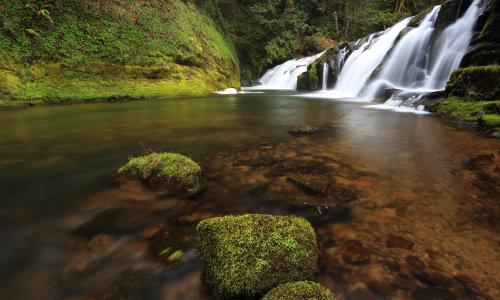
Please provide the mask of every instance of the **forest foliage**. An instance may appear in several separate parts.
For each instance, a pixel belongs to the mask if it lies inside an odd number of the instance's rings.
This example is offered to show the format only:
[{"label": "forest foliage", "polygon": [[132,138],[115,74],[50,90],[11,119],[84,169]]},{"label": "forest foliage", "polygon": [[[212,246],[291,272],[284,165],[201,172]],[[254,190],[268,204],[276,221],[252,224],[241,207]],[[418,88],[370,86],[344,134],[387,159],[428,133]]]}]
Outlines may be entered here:
[{"label": "forest foliage", "polygon": [[[248,78],[260,75],[268,68],[294,57],[315,54],[337,41],[352,41],[370,33],[386,29],[398,21],[431,6],[439,4],[444,0],[147,0],[3,0],[0,4],[0,51],[17,52],[25,62],[31,63],[39,59],[50,59],[73,63],[85,63],[94,59],[107,59],[118,62],[147,64],[153,62],[151,58],[159,54],[172,57],[180,63],[206,68],[215,59],[229,58],[242,68],[242,77]],[[234,53],[235,44],[238,58]]]}]

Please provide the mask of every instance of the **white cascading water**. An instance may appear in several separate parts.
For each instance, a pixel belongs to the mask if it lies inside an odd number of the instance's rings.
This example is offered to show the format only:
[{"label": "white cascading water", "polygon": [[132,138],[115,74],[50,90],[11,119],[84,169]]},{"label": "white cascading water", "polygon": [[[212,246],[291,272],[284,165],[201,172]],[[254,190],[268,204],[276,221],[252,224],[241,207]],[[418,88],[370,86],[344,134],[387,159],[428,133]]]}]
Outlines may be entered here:
[{"label": "white cascading water", "polygon": [[312,56],[288,61],[269,70],[265,74],[259,81],[263,84],[262,85],[254,87],[260,89],[296,89],[297,85],[297,76],[307,71],[307,66],[312,62],[321,56],[324,52]]},{"label": "white cascading water", "polygon": [[[423,106],[418,106],[418,102],[425,93],[444,89],[447,81],[452,72],[459,67],[461,61],[466,52],[473,34],[473,29],[478,16],[479,10],[477,6],[480,0],[474,0],[463,16],[454,23],[443,30],[433,43],[434,24],[441,6],[434,7],[432,11],[427,14],[418,27],[410,30],[393,46],[394,42],[412,18],[407,18],[382,33],[371,34],[355,43],[361,47],[351,53],[346,61],[341,63],[336,62],[338,79],[334,89],[323,92],[322,97],[332,98],[349,97],[366,97],[373,99],[387,88],[396,90],[385,104],[391,106],[406,106],[423,110]],[[261,81],[263,85],[255,88],[274,89],[296,89],[297,77],[307,70],[307,65],[323,54],[323,52],[314,56],[289,61],[266,72]],[[373,73],[383,63],[381,69],[372,81]],[[325,90],[327,76],[323,76],[323,90]],[[338,52],[344,55],[347,47]]]},{"label": "white cascading water", "polygon": [[463,57],[466,53],[471,39],[473,35],[473,30],[479,13],[478,4],[479,0],[475,0],[470,6],[462,17],[445,29],[440,35],[436,43],[433,47],[437,48],[436,55],[431,56],[429,67],[429,76],[424,86],[427,89],[440,90],[444,88],[452,72],[458,68]]},{"label": "white cascading water", "polygon": [[369,97],[375,97],[380,90],[387,87],[394,88],[416,88],[423,85],[423,82],[427,76],[427,72],[429,60],[429,55],[432,35],[434,31],[434,24],[441,6],[436,6],[422,21],[420,26],[408,32],[397,44],[392,51],[379,74],[374,81],[370,83],[363,93]]},{"label": "white cascading water", "polygon": [[323,66],[322,86],[322,90],[325,91],[327,90],[328,71],[328,63],[325,62]]},{"label": "white cascading water", "polygon": [[406,34],[396,46],[387,60],[382,70],[375,80],[369,85],[363,93],[366,97],[376,98],[384,88],[392,88],[398,90],[384,104],[388,106],[396,107],[403,106],[412,107],[418,110],[424,110],[424,106],[419,104],[422,94],[443,89],[452,72],[459,67],[461,61],[466,52],[473,33],[473,28],[477,18],[478,10],[477,6],[478,0],[475,0],[462,17],[441,32],[435,43],[432,45],[432,37],[434,30],[434,23],[439,11],[439,6],[435,7],[422,21],[420,25]]},{"label": "white cascading water", "polygon": [[412,18],[407,18],[385,31],[382,35],[377,37],[373,34],[362,44],[360,48],[351,54],[346,61],[344,66],[341,71],[337,82],[334,89],[337,94],[347,97],[356,97],[365,85],[372,73],[383,60],[401,31],[405,28],[411,19]]}]

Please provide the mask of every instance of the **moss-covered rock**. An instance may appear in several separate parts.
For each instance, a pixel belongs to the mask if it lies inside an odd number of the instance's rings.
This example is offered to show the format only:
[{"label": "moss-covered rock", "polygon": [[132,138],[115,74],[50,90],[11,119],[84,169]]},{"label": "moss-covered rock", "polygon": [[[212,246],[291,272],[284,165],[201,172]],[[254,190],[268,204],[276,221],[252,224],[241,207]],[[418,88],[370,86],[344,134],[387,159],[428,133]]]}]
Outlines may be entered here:
[{"label": "moss-covered rock", "polygon": [[206,220],[199,223],[197,229],[200,240],[200,256],[202,267],[202,280],[214,293],[218,298],[228,298],[238,296],[253,296],[261,294],[280,284],[309,279],[318,271],[317,260],[317,255],[318,248],[314,231],[309,222],[305,219],[293,216],[277,216],[253,214],[248,215],[219,217]]},{"label": "moss-covered rock", "polygon": [[471,100],[487,100],[500,99],[500,65],[491,65],[489,66],[472,67],[457,69],[451,75],[446,87],[445,92],[446,97],[453,96],[457,96]]},{"label": "moss-covered rock", "polygon": [[319,69],[317,66],[317,62],[314,62],[309,64],[307,71],[303,73],[297,77],[297,90],[309,90],[313,91],[318,89],[319,76],[318,71],[319,73]]},{"label": "moss-covered rock", "polygon": [[468,101],[464,99],[457,97],[448,97],[448,98],[440,100],[433,104],[426,106],[429,111],[435,113],[439,116],[444,116],[452,118],[458,120],[468,122],[477,122],[479,117],[496,105],[500,104],[500,101]]},{"label": "moss-covered rock", "polygon": [[174,185],[189,191],[197,191],[199,187],[199,182],[201,178],[201,167],[189,158],[176,153],[154,153],[152,154],[130,159],[127,165],[118,170],[118,175],[127,175],[136,177],[146,182],[156,184],[163,184]]},{"label": "moss-covered rock", "polygon": [[[489,128],[487,129],[494,128],[500,131],[500,115],[486,114],[480,117],[478,121],[479,125],[485,128]],[[500,106],[500,101],[499,104]]]},{"label": "moss-covered rock", "polygon": [[298,282],[283,284],[275,288],[268,293],[264,296],[263,300],[308,300],[312,299],[317,300],[336,300],[333,293],[329,290],[321,285],[317,283],[310,281],[301,281]]}]

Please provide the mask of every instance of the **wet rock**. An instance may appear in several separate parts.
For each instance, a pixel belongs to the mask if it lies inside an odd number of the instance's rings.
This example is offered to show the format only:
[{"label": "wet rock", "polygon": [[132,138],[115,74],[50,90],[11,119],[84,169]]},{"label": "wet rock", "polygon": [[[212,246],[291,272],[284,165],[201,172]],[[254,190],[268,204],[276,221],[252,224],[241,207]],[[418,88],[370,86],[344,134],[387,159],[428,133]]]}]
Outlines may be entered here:
[{"label": "wet rock", "polygon": [[326,195],[326,192],[330,183],[329,177],[323,175],[317,174],[295,174],[297,175],[292,175],[286,178],[296,184],[300,188],[306,192],[319,195]]},{"label": "wet rock", "polygon": [[116,242],[116,239],[112,236],[108,234],[100,234],[96,236],[87,244],[87,249],[91,252],[103,252]]},{"label": "wet rock", "polygon": [[336,186],[338,187],[330,188],[328,191],[328,195],[336,201],[347,202],[351,202],[357,200],[358,198],[357,194],[350,190],[344,187]]},{"label": "wet rock", "polygon": [[192,223],[197,223],[200,221],[204,220],[217,216],[217,214],[209,212],[196,212],[194,213],[189,215],[183,216],[179,218],[179,223],[182,225],[184,225]]},{"label": "wet rock", "polygon": [[340,270],[340,274],[341,279],[348,283],[352,283],[350,284],[361,282],[361,274],[356,270],[351,268],[345,267]]},{"label": "wet rock", "polygon": [[411,256],[406,257],[406,259],[405,259],[408,263],[409,264],[413,267],[418,270],[425,268],[425,264],[419,257],[411,255]]},{"label": "wet rock", "polygon": [[374,210],[378,208],[378,206],[376,202],[367,200],[368,201],[363,201],[359,203],[360,206],[366,209],[370,210]]},{"label": "wet rock", "polygon": [[311,125],[299,125],[297,126],[292,126],[287,129],[289,133],[294,134],[310,134],[316,132],[318,129],[319,128]]},{"label": "wet rock", "polygon": [[368,289],[364,288],[358,288],[353,291],[348,293],[348,299],[351,300],[374,300],[381,299],[380,297],[372,292]]},{"label": "wet rock", "polygon": [[422,282],[433,286],[451,286],[452,284],[452,279],[443,273],[438,271],[432,270],[428,270],[430,271],[420,271],[412,273],[413,276]]},{"label": "wet rock", "polygon": [[408,209],[406,206],[404,206],[398,205],[400,206],[396,206],[395,211],[396,215],[400,217],[407,217],[407,213]]},{"label": "wet rock", "polygon": [[373,188],[377,187],[377,183],[372,181],[364,180],[356,182],[356,186],[360,188]]},{"label": "wet rock", "polygon": [[379,295],[383,296],[387,296],[392,294],[396,292],[397,289],[389,283],[380,281],[371,281],[368,283],[368,287],[374,292]]},{"label": "wet rock", "polygon": [[342,272],[342,263],[340,259],[338,257],[334,256],[330,256],[327,260],[327,265],[326,263],[327,269],[328,271],[335,275],[340,277],[340,276]]},{"label": "wet rock", "polygon": [[166,266],[170,267],[176,264],[180,260],[172,258],[178,258],[176,254],[180,254],[188,252],[196,247],[198,243],[198,240],[196,232],[195,225],[188,226],[185,226],[173,228],[167,228],[152,238],[149,247],[149,251],[154,258]]},{"label": "wet rock", "polygon": [[151,238],[157,234],[164,229],[165,225],[163,224],[162,224],[150,229],[149,229],[142,234],[141,239],[142,240],[147,240]]},{"label": "wet rock", "polygon": [[354,240],[349,240],[345,242],[345,244],[344,248],[342,252],[342,256],[345,261],[354,264],[358,264],[366,262],[370,259],[371,253],[361,242]]},{"label": "wet rock", "polygon": [[103,264],[104,259],[100,254],[92,253],[80,254],[82,255],[73,256],[64,266],[61,271],[60,277],[62,282],[69,284],[82,279],[93,275]]},{"label": "wet rock", "polygon": [[433,260],[439,259],[444,257],[443,253],[437,250],[431,249],[426,249],[426,251],[430,258]]},{"label": "wet rock", "polygon": [[128,276],[119,279],[113,283],[111,287],[107,289],[99,299],[102,300],[109,300],[120,299],[124,300],[131,299],[159,299],[161,289],[155,281],[151,277],[146,274],[141,273]]},{"label": "wet rock", "polygon": [[436,288],[419,288],[414,290],[411,294],[411,299],[414,300],[423,300],[421,299],[430,300],[454,300],[458,298],[456,294],[450,291],[442,289]]},{"label": "wet rock", "polygon": [[346,179],[350,180],[354,180],[359,178],[360,176],[358,172],[351,166],[346,164],[341,164],[338,168],[337,170],[340,176]]},{"label": "wet rock", "polygon": [[91,219],[80,226],[76,231],[77,234],[87,237],[92,237],[98,234],[105,233],[114,233],[117,229],[117,224],[123,209],[105,209],[99,213]]},{"label": "wet rock", "polygon": [[339,202],[328,202],[324,203],[320,202],[296,202],[288,205],[288,210],[293,213],[308,219],[311,223],[318,224],[324,223],[330,221],[339,221],[347,219],[350,213],[351,209],[346,204]]},{"label": "wet rock", "polygon": [[385,262],[386,266],[390,269],[388,270],[399,272],[401,270],[401,266],[399,262],[395,260],[389,259],[388,258]]},{"label": "wet rock", "polygon": [[272,176],[283,176],[291,174],[320,174],[324,175],[325,174],[332,173],[336,170],[334,168],[326,166],[323,161],[287,161],[280,165],[275,167],[271,173]]},{"label": "wet rock", "polygon": [[458,281],[462,283],[469,283],[473,282],[472,278],[466,275],[461,274],[454,277],[457,281]]},{"label": "wet rock", "polygon": [[386,244],[388,248],[402,248],[408,250],[412,250],[414,245],[414,243],[400,236],[393,234],[392,234],[388,236]]},{"label": "wet rock", "polygon": [[413,280],[409,277],[406,276],[402,274],[397,274],[395,277],[393,282],[392,285],[400,289],[405,290],[410,290],[413,286]]}]

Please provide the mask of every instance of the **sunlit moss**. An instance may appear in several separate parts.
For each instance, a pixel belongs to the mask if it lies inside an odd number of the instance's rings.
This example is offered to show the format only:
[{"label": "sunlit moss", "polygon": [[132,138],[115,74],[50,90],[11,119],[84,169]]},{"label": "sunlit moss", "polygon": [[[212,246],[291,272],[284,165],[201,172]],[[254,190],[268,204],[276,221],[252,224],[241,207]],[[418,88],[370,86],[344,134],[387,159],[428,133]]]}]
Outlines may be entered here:
[{"label": "sunlit moss", "polygon": [[317,245],[314,231],[309,222],[305,219],[293,216],[277,216],[253,214],[248,215],[219,217],[206,220],[199,223],[197,229],[200,239],[200,256],[202,267],[202,281],[213,290],[214,294],[220,298],[228,298],[238,296],[253,296],[261,294],[278,285],[284,283],[310,279],[317,270]]},{"label": "sunlit moss", "polygon": [[158,178],[164,180],[169,183],[175,184],[187,190],[194,189],[198,187],[201,176],[201,167],[189,158],[176,153],[155,153],[130,159],[126,166],[123,167],[118,170],[118,174],[128,175],[137,177],[143,180],[148,180],[154,178]]},{"label": "sunlit moss", "polygon": [[262,300],[308,300],[312,299],[317,300],[336,300],[333,293],[331,293],[328,289],[317,283],[310,281],[301,281],[299,282],[289,283],[280,285],[272,290],[264,296]]}]

